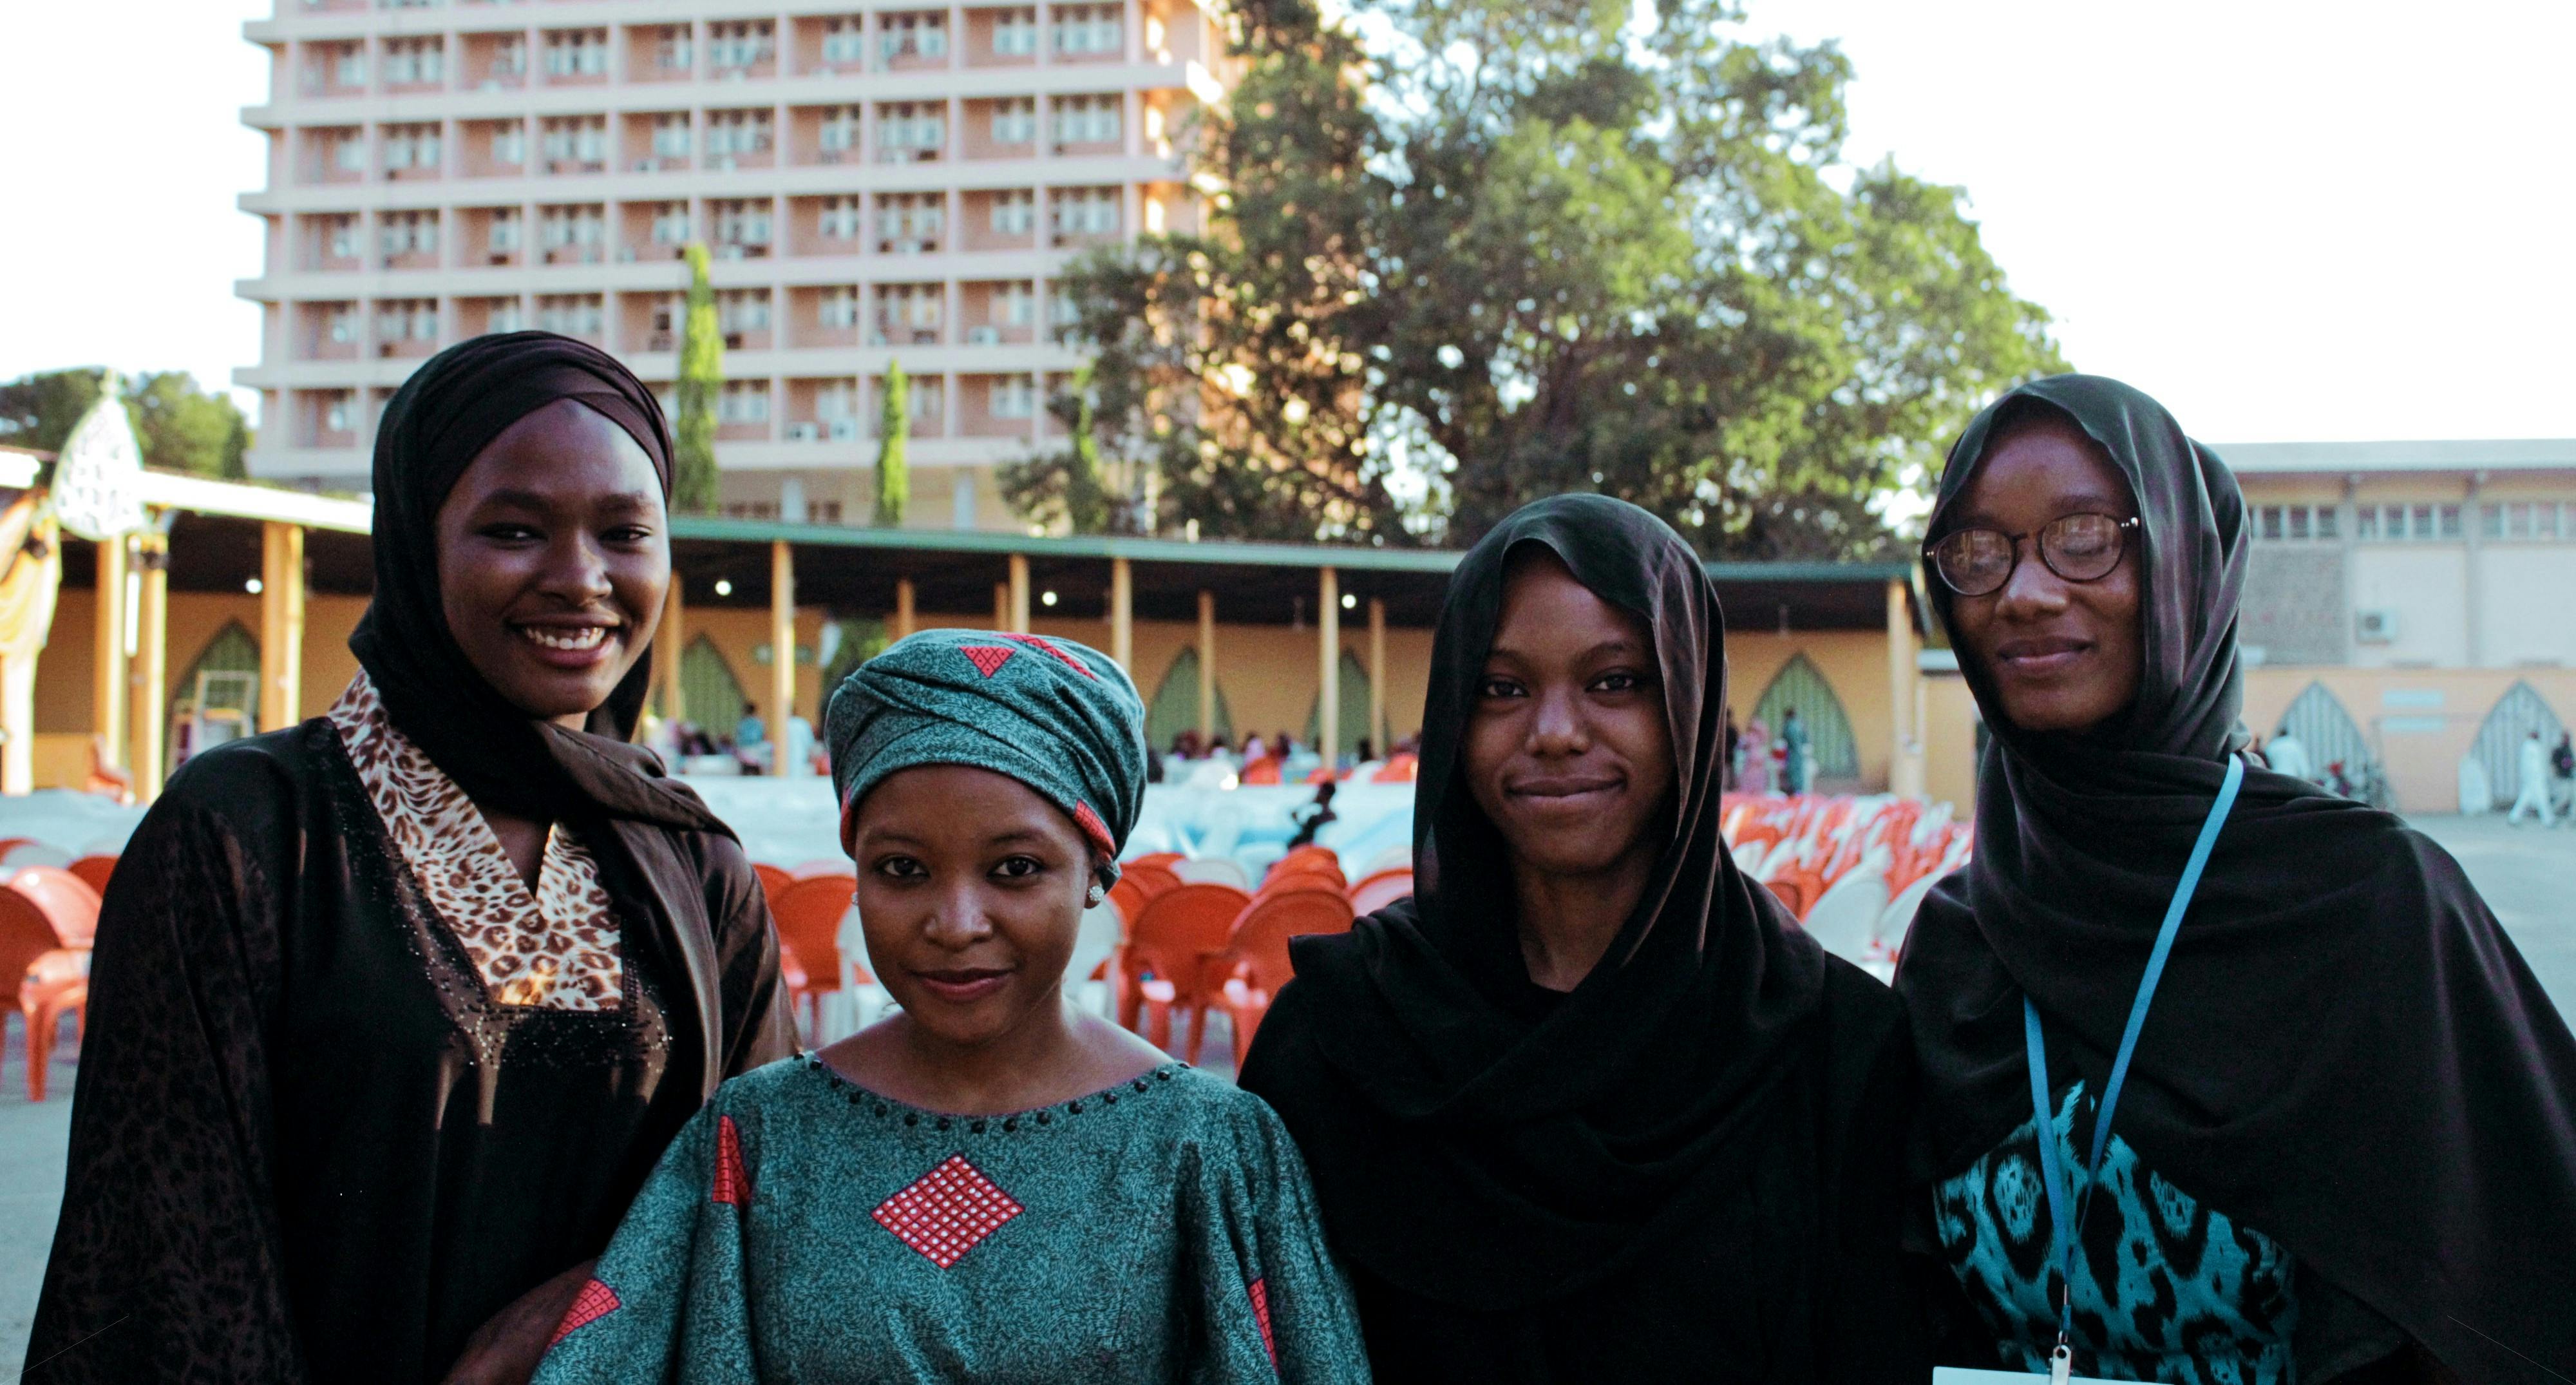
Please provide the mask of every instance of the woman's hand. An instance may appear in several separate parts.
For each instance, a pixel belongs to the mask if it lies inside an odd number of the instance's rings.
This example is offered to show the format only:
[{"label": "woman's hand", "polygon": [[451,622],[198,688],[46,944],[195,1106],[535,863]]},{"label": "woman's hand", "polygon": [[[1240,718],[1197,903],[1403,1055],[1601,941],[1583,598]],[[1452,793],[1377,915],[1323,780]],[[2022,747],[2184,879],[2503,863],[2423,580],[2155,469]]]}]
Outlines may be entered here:
[{"label": "woman's hand", "polygon": [[445,1379],[446,1385],[526,1385],[551,1343],[554,1332],[596,1266],[596,1260],[582,1262],[538,1286],[502,1310],[475,1332]]}]

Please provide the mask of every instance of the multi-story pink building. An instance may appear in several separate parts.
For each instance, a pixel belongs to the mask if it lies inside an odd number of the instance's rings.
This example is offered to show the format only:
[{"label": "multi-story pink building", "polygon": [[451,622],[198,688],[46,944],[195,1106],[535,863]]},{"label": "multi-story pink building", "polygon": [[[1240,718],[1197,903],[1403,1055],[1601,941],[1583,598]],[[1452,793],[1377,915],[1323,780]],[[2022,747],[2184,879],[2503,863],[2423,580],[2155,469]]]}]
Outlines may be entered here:
[{"label": "multi-story pink building", "polygon": [[1196,224],[1200,209],[1179,145],[1196,110],[1223,97],[1222,31],[1196,0],[985,3],[963,0],[277,0],[276,14],[245,29],[272,56],[272,95],[243,118],[270,138],[269,185],[240,202],[267,224],[265,273],[237,290],[264,307],[262,362],[234,377],[263,400],[255,476],[336,487],[364,487],[375,418],[409,371],[440,347],[485,332],[545,327],[601,343],[666,392],[676,373],[687,243],[707,243],[728,351],[717,438],[725,508],[734,514],[863,523],[873,502],[874,437],[885,370],[897,361],[910,379],[914,525],[1019,527],[994,488],[994,467],[1055,444],[1044,398],[1079,361],[1051,330],[1066,310],[1053,276],[1087,247]]}]

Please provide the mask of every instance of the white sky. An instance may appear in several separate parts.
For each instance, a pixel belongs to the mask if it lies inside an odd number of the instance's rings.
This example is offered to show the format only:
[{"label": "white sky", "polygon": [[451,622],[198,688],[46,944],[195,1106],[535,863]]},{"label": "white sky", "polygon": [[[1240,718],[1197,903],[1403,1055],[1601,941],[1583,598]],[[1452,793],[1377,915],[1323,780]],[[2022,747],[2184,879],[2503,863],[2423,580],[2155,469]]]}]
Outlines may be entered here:
[{"label": "white sky", "polygon": [[[1855,160],[1892,152],[1910,173],[1968,188],[1987,242],[2019,292],[2051,309],[2068,358],[2080,369],[2118,375],[2162,398],[2194,434],[2213,441],[2576,436],[2576,8],[2562,0],[2448,0],[2435,7],[2300,0],[2168,0],[2154,7],[2050,0],[1747,0],[1753,31],[1841,39],[1859,74],[1850,92]],[[107,363],[127,370],[184,368],[211,384],[257,359],[257,314],[231,288],[261,270],[259,225],[233,204],[264,181],[262,141],[237,123],[239,107],[266,99],[266,62],[239,34],[272,0],[92,0],[11,6],[12,81],[0,87],[19,199],[0,222],[0,379],[47,367]]]}]

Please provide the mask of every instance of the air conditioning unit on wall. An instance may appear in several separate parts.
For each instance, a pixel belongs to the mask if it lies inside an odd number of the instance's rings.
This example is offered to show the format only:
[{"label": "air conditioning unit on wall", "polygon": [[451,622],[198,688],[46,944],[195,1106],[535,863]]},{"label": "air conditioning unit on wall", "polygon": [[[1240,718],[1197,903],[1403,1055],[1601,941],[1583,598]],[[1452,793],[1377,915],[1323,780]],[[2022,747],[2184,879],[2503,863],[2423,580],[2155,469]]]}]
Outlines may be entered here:
[{"label": "air conditioning unit on wall", "polygon": [[2399,616],[2396,610],[2388,608],[2359,609],[2356,614],[2356,641],[2365,644],[2391,644],[2397,640],[2399,632]]}]

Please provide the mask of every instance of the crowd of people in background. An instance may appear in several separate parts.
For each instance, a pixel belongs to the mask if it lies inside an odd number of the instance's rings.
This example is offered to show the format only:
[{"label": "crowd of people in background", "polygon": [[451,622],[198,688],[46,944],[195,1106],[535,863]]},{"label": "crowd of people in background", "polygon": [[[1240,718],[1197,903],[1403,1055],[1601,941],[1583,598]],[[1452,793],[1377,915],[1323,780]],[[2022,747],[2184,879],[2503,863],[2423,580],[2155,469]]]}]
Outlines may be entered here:
[{"label": "crowd of people in background", "polygon": [[1811,735],[1803,717],[1795,707],[1786,708],[1776,736],[1758,713],[1740,729],[1731,706],[1725,713],[1725,788],[1733,792],[1804,794],[1814,789],[1814,756]]}]

